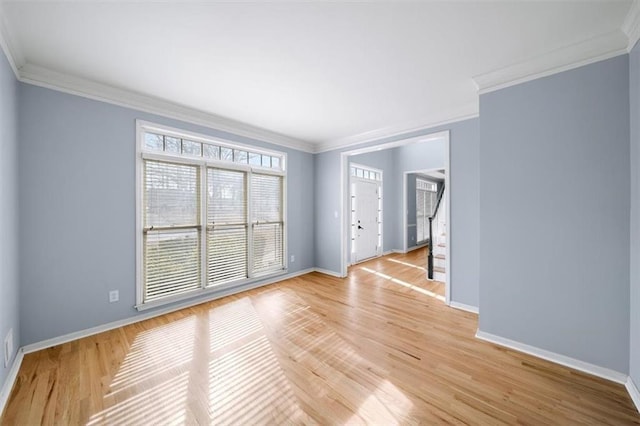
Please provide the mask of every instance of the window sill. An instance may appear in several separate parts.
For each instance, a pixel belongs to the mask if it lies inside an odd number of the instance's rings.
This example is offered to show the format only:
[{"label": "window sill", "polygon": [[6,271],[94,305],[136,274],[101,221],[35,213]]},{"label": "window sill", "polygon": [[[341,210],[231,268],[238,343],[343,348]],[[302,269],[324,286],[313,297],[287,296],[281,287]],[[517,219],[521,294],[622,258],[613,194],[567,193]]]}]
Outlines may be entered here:
[{"label": "window sill", "polygon": [[[279,281],[272,279],[283,276],[288,274],[288,269],[283,269],[276,272],[266,274],[240,281],[237,281],[196,290],[186,293],[144,303],[140,303],[134,306],[139,311],[143,311],[169,305],[173,303],[210,295],[224,297],[238,292],[247,290],[258,287],[261,285],[266,285]],[[211,299],[204,299],[199,303],[204,303],[209,300],[212,300],[219,297],[215,297]]]}]

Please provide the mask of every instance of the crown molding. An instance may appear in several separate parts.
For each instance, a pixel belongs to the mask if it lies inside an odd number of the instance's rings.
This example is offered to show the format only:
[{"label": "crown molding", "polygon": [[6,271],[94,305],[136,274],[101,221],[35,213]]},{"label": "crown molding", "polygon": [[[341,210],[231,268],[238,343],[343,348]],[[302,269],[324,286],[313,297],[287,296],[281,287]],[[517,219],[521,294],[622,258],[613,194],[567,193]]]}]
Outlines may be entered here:
[{"label": "crown molding", "polygon": [[113,104],[184,121],[195,124],[277,145],[307,152],[314,152],[314,144],[274,132],[258,127],[158,98],[100,83],[90,80],[27,63],[18,43],[11,33],[3,8],[3,1],[0,0],[0,46],[4,52],[17,79],[22,82]]},{"label": "crown molding", "polygon": [[382,139],[391,138],[398,136],[403,136],[411,133],[473,118],[479,117],[479,104],[476,102],[465,105],[461,108],[453,109],[432,116],[424,120],[386,127],[343,138],[318,143],[314,152],[318,153],[330,151],[378,141]]},{"label": "crown molding", "polygon": [[628,38],[628,42],[627,51],[630,52],[633,48],[640,38],[640,0],[633,0],[633,1],[622,25],[621,30],[626,34]]},{"label": "crown molding", "polygon": [[[17,78],[23,82],[109,103],[164,116],[285,147],[312,153],[319,153],[373,142],[467,119],[477,117],[479,113],[478,102],[460,108],[448,110],[421,121],[386,127],[342,138],[315,143],[298,139],[262,128],[151,96],[123,89],[41,67],[27,63],[18,43],[11,35],[10,27],[3,10],[3,1],[0,0],[0,44]],[[479,94],[483,94],[617,56],[629,52],[640,38],[640,0],[633,0],[620,30],[574,44],[507,67],[473,77]]]},{"label": "crown molding", "polygon": [[540,55],[529,60],[511,65],[507,67],[472,77],[478,88],[479,94],[483,94],[579,67],[614,57],[626,53],[629,42],[627,35],[620,29],[607,34],[593,38]]},{"label": "crown molding", "polygon": [[310,153],[318,153],[352,146],[451,123],[477,117],[478,113],[478,103],[472,103],[449,113],[439,114],[430,120],[411,123],[399,126],[392,126],[349,137],[317,144],[297,139],[261,128],[154,97],[104,84],[27,63],[19,68],[19,80],[22,82],[104,102],[164,116],[234,134]]},{"label": "crown molding", "polygon": [[24,57],[15,39],[11,37],[9,27],[8,21],[5,16],[2,0],[0,0],[0,47],[4,53],[17,79],[20,79],[20,68],[25,62]]},{"label": "crown molding", "polygon": [[175,103],[158,98],[100,83],[90,80],[55,71],[28,63],[19,69],[21,70],[19,80],[26,83],[112,104],[130,108],[187,122],[277,145],[307,152],[313,152],[313,144],[261,128]]}]

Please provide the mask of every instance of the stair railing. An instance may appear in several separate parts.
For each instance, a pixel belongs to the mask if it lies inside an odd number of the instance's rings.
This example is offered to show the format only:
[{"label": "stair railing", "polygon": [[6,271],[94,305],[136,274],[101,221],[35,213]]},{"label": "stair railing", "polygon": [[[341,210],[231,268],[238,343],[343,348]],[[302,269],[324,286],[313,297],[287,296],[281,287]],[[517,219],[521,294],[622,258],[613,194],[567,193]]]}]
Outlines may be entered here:
[{"label": "stair railing", "polygon": [[433,220],[436,216],[438,212],[444,193],[445,184],[443,183],[437,195],[437,201],[432,215],[428,217],[429,223],[429,241],[428,245],[429,249],[428,254],[428,258],[427,273],[428,279],[433,280],[433,274],[434,263],[433,254],[434,243],[433,234]]}]

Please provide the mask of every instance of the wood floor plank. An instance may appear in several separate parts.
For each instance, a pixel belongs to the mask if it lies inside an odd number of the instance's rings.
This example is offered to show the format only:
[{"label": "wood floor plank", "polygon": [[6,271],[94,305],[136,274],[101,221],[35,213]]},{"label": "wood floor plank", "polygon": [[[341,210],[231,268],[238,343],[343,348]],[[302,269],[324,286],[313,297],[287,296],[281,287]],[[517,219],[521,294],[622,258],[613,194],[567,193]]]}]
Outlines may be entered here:
[{"label": "wood floor plank", "polygon": [[425,280],[426,249],[404,255],[394,254],[353,266],[347,280],[313,273],[64,344],[25,356],[0,425],[22,425],[275,424],[531,424],[585,424],[640,425],[640,417],[623,386],[521,353],[476,339],[477,315],[447,307],[444,303],[444,284]]}]

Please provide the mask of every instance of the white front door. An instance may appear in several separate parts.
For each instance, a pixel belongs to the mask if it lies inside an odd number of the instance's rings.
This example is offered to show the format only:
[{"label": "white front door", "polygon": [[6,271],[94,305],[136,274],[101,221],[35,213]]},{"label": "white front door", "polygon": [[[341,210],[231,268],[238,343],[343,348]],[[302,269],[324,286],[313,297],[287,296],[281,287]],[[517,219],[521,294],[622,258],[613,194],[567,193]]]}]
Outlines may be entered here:
[{"label": "white front door", "polygon": [[378,214],[379,204],[378,185],[376,182],[358,181],[353,184],[353,189],[355,238],[353,242],[355,247],[355,263],[378,255]]}]

